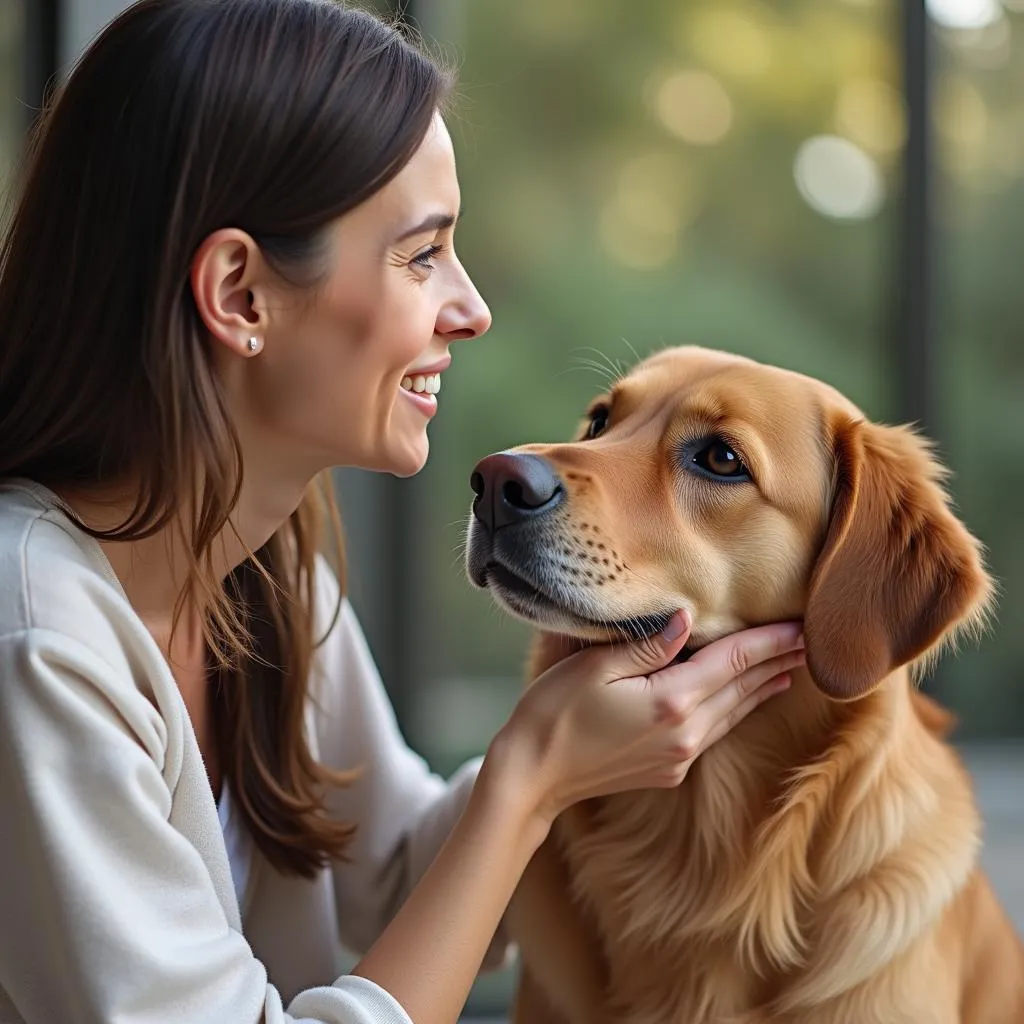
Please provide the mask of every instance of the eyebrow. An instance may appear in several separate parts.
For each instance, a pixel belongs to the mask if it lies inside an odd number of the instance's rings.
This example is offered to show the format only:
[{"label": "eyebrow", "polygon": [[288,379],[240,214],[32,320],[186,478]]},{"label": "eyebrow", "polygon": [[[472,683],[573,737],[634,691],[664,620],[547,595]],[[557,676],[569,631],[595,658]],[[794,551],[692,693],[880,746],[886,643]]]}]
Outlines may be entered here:
[{"label": "eyebrow", "polygon": [[612,384],[606,392],[598,396],[592,400],[588,409],[588,414],[600,407],[610,408],[617,404],[622,404],[626,399],[627,390],[621,379]]},{"label": "eyebrow", "polygon": [[414,236],[447,229],[453,226],[461,214],[461,210],[456,214],[438,212],[427,216],[423,221],[399,235],[396,241],[400,242]]}]

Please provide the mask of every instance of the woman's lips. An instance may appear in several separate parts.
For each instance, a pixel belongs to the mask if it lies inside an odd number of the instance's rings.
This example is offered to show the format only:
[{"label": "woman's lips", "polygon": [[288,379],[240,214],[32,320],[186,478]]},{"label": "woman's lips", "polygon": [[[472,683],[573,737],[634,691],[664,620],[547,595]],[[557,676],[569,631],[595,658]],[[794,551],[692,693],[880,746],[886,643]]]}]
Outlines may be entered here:
[{"label": "woman's lips", "polygon": [[418,392],[404,387],[400,387],[401,395],[406,399],[414,404],[418,410],[429,417],[431,417],[437,412],[437,399],[435,394],[424,391]]}]

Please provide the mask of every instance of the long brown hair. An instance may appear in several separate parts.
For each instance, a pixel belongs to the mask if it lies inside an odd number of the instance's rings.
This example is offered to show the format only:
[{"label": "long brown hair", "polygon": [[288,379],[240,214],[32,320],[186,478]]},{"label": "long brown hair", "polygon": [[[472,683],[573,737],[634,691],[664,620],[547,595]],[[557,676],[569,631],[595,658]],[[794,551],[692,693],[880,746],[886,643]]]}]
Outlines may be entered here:
[{"label": "long brown hair", "polygon": [[228,225],[248,231],[276,272],[296,289],[314,289],[325,270],[325,229],[391,179],[413,155],[449,89],[449,75],[395,27],[329,0],[142,0],[120,15],[92,44],[42,117],[28,152],[21,192],[0,251],[0,477],[24,476],[54,487],[81,488],[128,481],[138,484],[136,507],[119,528],[93,535],[126,542],[183,521],[191,559],[190,591],[210,610],[204,626],[218,679],[215,714],[227,782],[260,849],[280,871],[307,876],[343,852],[354,828],[324,815],[324,788],[347,780],[315,762],[304,734],[303,713],[313,650],[314,569],[326,513],[340,530],[329,487],[312,485],[291,519],[224,582],[212,572],[211,549],[237,503],[244,466],[189,281],[190,262],[204,237]]}]

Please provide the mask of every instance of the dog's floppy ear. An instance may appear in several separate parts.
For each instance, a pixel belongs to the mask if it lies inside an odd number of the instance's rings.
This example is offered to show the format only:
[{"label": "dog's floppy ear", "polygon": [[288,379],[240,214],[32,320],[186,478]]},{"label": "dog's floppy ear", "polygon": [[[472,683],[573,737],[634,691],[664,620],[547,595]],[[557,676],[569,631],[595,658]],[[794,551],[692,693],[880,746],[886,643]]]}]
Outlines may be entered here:
[{"label": "dog's floppy ear", "polygon": [[924,655],[961,628],[982,623],[994,589],[982,561],[980,545],[951,511],[942,484],[945,473],[930,453],[927,443],[907,428],[883,426],[846,418],[833,428],[836,471],[832,509],[825,542],[812,575],[804,621],[808,667],[819,689],[834,700],[853,700],[867,693],[894,669]]}]

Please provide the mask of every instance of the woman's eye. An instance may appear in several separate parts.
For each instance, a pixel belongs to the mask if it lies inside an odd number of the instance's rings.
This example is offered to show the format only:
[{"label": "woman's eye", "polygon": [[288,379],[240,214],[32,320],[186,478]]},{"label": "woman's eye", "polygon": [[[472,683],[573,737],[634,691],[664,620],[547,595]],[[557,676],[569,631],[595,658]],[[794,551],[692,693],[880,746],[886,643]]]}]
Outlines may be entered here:
[{"label": "woman's eye", "polygon": [[602,406],[597,408],[591,415],[586,434],[586,439],[594,439],[604,432],[608,424],[609,412],[607,408]]},{"label": "woman's eye", "polygon": [[719,479],[727,479],[731,481],[750,480],[750,474],[740,457],[732,447],[721,438],[715,438],[700,447],[692,456],[691,463],[706,475]]},{"label": "woman's eye", "polygon": [[445,246],[442,244],[434,244],[412,258],[411,262],[422,268],[429,270],[433,270],[435,266],[432,261],[437,255],[444,251]]}]

